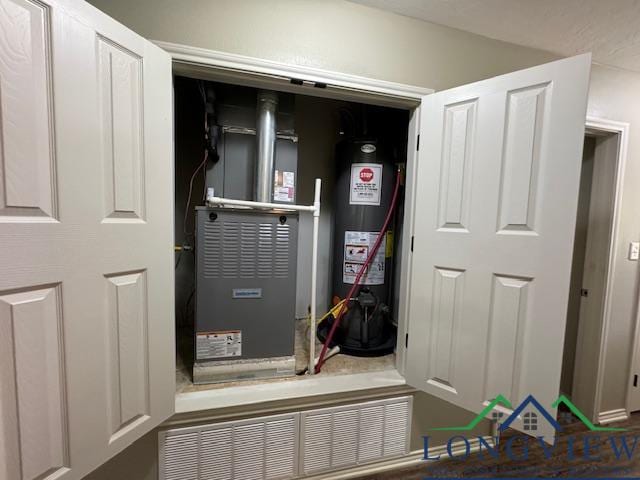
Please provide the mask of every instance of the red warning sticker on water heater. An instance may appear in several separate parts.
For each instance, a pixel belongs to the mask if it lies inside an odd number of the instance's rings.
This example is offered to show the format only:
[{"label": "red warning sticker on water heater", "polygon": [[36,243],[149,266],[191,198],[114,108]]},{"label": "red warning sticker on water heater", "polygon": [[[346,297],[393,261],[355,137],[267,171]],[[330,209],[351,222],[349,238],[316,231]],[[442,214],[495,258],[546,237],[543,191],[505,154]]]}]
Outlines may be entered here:
[{"label": "red warning sticker on water heater", "polygon": [[381,199],[382,177],[382,164],[362,163],[356,163],[351,166],[350,189],[350,205],[370,205],[379,206]]}]

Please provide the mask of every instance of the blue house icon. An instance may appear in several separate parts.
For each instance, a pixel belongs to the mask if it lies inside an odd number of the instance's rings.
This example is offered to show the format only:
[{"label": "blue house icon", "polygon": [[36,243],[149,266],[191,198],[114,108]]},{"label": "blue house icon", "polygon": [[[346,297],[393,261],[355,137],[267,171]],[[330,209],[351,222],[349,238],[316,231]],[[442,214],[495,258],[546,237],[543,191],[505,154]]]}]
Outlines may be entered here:
[{"label": "blue house icon", "polygon": [[563,429],[556,420],[532,395],[528,395],[504,422],[500,424],[499,429],[501,432],[508,428],[522,413],[526,408],[530,406],[534,407],[537,412],[528,412],[523,414],[523,426],[525,431],[530,431],[534,434],[537,429],[538,423],[538,415],[541,415],[556,431],[560,431]]}]

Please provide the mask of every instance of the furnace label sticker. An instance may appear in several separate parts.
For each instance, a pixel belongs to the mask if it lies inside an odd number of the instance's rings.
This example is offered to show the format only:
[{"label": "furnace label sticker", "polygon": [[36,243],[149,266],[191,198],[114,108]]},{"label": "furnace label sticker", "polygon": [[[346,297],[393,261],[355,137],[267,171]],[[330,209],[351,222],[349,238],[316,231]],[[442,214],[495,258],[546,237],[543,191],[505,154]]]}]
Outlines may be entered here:
[{"label": "furnace label sticker", "polygon": [[381,201],[382,175],[382,164],[364,163],[356,163],[351,166],[350,189],[350,205],[368,205],[379,206]]},{"label": "furnace label sticker", "polygon": [[196,357],[198,360],[223,358],[232,357],[238,357],[242,355],[242,332],[239,330],[231,330],[227,331],[217,331],[198,333],[196,336]]},{"label": "furnace label sticker", "polygon": [[236,289],[232,289],[232,299],[258,299],[262,298],[262,288],[238,288]]},{"label": "furnace label sticker", "polygon": [[[343,274],[343,282],[349,284],[353,284],[357,275],[363,267],[366,260],[378,237],[378,232],[368,232],[346,231],[344,241]],[[378,250],[369,267],[361,279],[360,285],[383,285],[385,278],[385,264],[386,236],[384,236]]]},{"label": "furnace label sticker", "polygon": [[273,201],[286,202],[294,202],[295,182],[295,173],[286,171],[275,170],[274,174]]}]

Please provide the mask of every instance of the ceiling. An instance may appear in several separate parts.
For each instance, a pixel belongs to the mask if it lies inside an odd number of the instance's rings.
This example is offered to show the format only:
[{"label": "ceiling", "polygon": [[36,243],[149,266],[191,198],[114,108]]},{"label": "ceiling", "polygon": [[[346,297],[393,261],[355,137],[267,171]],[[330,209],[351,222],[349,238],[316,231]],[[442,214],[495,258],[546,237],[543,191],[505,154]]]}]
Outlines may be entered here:
[{"label": "ceiling", "polygon": [[594,62],[640,72],[640,1],[635,0],[416,0],[350,0],[357,3],[440,24],[499,40],[544,50],[566,56],[592,51]]}]

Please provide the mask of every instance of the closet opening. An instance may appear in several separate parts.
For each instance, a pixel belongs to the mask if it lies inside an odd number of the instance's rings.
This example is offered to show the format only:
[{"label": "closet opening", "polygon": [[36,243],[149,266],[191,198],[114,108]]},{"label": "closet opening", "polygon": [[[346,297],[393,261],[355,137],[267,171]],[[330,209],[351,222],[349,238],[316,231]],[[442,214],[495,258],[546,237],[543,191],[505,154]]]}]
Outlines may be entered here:
[{"label": "closet opening", "polygon": [[[314,337],[317,359],[337,317],[341,317],[317,375],[327,376],[395,370],[398,339],[399,284],[403,231],[405,178],[410,110],[178,76],[174,76],[175,151],[175,228],[177,393],[271,382],[304,381],[308,376],[310,336]],[[313,214],[290,209],[292,205],[313,206],[315,181],[321,179],[317,277],[317,331],[310,334],[312,234]],[[228,205],[218,199],[275,204],[270,208],[248,208],[244,205]],[[361,270],[358,289],[351,290]],[[388,216],[386,232],[378,238]]]}]

